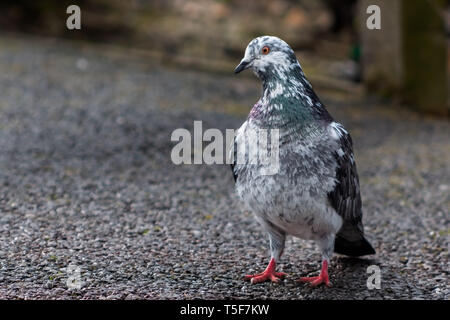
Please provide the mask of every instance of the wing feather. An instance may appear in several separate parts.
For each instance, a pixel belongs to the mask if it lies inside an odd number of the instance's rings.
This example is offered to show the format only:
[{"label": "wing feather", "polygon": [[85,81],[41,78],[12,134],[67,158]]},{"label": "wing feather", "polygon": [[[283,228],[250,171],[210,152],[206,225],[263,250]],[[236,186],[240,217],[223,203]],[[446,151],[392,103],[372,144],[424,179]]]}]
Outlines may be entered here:
[{"label": "wing feather", "polygon": [[337,124],[332,130],[336,130],[336,136],[338,136],[340,148],[333,153],[337,162],[336,177],[337,182],[333,190],[328,193],[328,198],[332,206],[345,222],[351,222],[358,225],[362,218],[362,205],[361,201],[359,179],[356,166],[353,155],[353,145],[351,137],[341,125]]}]

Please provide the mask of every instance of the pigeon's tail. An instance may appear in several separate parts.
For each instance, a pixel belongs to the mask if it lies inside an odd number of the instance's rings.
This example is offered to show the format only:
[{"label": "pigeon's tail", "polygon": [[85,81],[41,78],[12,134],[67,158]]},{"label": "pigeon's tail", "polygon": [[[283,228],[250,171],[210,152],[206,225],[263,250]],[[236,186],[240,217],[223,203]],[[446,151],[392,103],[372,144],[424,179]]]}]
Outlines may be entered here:
[{"label": "pigeon's tail", "polygon": [[355,257],[372,254],[376,253],[372,246],[363,236],[358,240],[354,241],[350,241],[342,237],[337,234],[335,241],[335,245],[334,252],[345,255]]}]

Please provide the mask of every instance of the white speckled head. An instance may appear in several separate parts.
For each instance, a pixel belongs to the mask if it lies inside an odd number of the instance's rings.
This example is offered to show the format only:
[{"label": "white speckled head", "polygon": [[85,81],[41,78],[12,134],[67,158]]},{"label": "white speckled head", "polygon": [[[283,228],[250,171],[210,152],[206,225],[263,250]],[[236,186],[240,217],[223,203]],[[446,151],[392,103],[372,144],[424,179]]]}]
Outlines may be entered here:
[{"label": "white speckled head", "polygon": [[275,72],[279,74],[284,70],[299,66],[297,59],[293,50],[286,42],[277,37],[271,36],[262,36],[252,40],[246,48],[244,57],[236,68],[234,73],[238,73],[246,69],[251,68],[255,73],[255,74],[261,78]]}]

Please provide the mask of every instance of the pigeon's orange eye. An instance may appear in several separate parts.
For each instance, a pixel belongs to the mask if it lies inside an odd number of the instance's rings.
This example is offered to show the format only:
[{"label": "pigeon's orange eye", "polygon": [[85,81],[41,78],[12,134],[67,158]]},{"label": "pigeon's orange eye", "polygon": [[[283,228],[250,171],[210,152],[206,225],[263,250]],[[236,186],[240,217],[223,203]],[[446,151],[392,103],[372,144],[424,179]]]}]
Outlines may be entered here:
[{"label": "pigeon's orange eye", "polygon": [[269,47],[268,46],[264,46],[261,51],[264,55],[267,55],[270,51]]}]

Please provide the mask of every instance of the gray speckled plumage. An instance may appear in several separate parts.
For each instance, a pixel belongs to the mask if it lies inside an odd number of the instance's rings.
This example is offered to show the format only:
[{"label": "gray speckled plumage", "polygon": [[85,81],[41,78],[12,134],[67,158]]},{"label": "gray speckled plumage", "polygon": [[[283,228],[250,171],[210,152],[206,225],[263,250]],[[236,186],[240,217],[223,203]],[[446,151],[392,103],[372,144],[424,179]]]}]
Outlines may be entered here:
[{"label": "gray speckled plumage", "polygon": [[[236,183],[236,190],[242,200],[254,214],[269,235],[272,259],[279,260],[283,250],[286,235],[318,241],[324,260],[330,261],[333,251],[344,254],[355,256],[374,253],[373,249],[363,236],[361,201],[357,171],[353,155],[351,138],[347,131],[331,117],[314,92],[311,85],[306,78],[294,53],[288,44],[276,37],[264,36],[252,40],[246,50],[245,55],[236,71],[251,68],[263,83],[263,95],[252,109],[246,121],[238,130],[235,139],[234,160],[232,168]],[[275,174],[267,175],[260,174],[264,164],[243,162],[236,161],[237,146],[242,144],[257,145],[255,137],[248,133],[260,129],[279,129],[279,153],[278,170]],[[262,51],[265,46],[271,51],[266,55]]]}]

